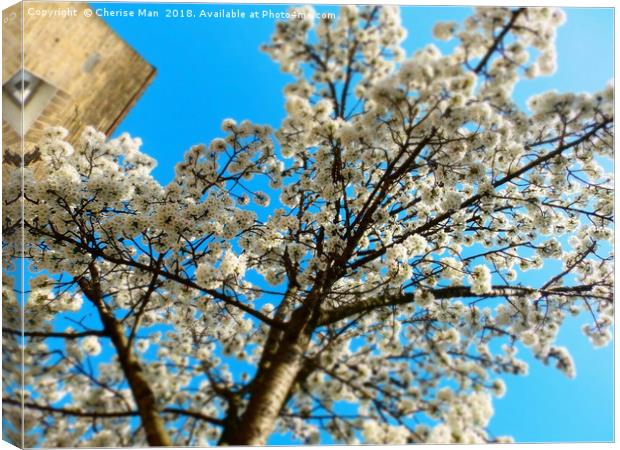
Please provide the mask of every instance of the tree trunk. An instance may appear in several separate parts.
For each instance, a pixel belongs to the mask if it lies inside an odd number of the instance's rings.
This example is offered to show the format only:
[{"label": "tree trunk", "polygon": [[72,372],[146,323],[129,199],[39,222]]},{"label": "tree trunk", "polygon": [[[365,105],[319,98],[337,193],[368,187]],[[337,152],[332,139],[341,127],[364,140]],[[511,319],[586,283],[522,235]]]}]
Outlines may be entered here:
[{"label": "tree trunk", "polygon": [[309,312],[305,308],[301,308],[294,313],[287,330],[283,334],[277,344],[277,350],[273,353],[266,348],[263,355],[268,355],[266,361],[261,361],[251,392],[247,407],[234,430],[225,430],[220,441],[219,445],[265,445],[275,426],[275,422],[279,415],[296,381],[298,375],[303,366],[305,353],[309,345],[313,327],[309,325],[311,321]]}]

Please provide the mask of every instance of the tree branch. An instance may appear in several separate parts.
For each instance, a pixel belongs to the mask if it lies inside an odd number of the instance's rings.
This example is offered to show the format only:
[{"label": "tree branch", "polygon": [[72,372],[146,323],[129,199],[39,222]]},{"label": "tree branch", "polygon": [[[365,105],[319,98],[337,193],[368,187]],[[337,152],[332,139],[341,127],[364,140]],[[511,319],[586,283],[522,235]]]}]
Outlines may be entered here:
[{"label": "tree branch", "polygon": [[[492,291],[486,294],[474,294],[469,286],[458,286],[442,288],[430,290],[434,297],[438,299],[461,298],[487,298],[509,296],[522,296],[536,292],[545,295],[567,295],[588,292],[592,290],[594,286],[590,285],[580,285],[569,287],[559,287],[541,290],[529,287],[509,286],[493,286]],[[383,297],[374,297],[347,304],[331,310],[323,311],[318,322],[318,326],[322,326],[329,325],[357,314],[368,312],[381,307],[408,304],[414,301],[414,293],[401,293],[403,294]]]},{"label": "tree branch", "polygon": [[[73,408],[57,407],[46,405],[41,405],[36,403],[26,402],[23,406],[27,408],[47,412],[54,414],[59,414],[77,417],[102,418],[131,417],[140,415],[140,411],[85,411]],[[223,424],[222,420],[206,415],[196,411],[180,409],[181,408],[166,408],[162,410],[163,413],[183,415],[195,418],[220,426]],[[14,399],[7,398],[3,398],[2,401],[7,404],[16,405],[21,407],[22,402]]]},{"label": "tree branch", "polygon": [[521,14],[525,12],[526,8],[520,8],[513,11],[510,19],[508,23],[504,26],[499,34],[495,39],[491,46],[479,63],[473,70],[477,74],[481,72],[485,67],[493,53],[495,52],[507,34],[513,27],[517,19]]},{"label": "tree branch", "polygon": [[57,338],[70,339],[77,339],[89,336],[93,336],[106,337],[108,336],[106,332],[102,330],[101,331],[97,330],[88,331],[71,333],[63,332],[57,332],[49,331],[51,332],[35,331],[25,331],[2,327],[2,332],[27,337]]},{"label": "tree branch", "polygon": [[121,266],[124,265],[140,269],[148,273],[152,273],[205,293],[225,303],[240,309],[267,324],[279,328],[284,328],[284,324],[278,321],[276,321],[246,305],[220,292],[210,289],[206,289],[191,280],[174,273],[129,259],[125,259],[106,254],[104,251],[98,248],[92,248],[87,245],[72,239],[67,236],[57,233],[50,233],[25,223],[31,230],[42,235],[58,240],[63,241],[80,249],[90,254],[95,258],[99,257],[107,261]]},{"label": "tree branch", "polygon": [[142,426],[145,432],[148,444],[152,446],[172,446],[172,441],[162,419],[155,395],[145,376],[142,366],[129,345],[122,326],[112,313],[108,309],[103,300],[103,296],[99,282],[99,272],[95,264],[91,262],[89,269],[91,277],[91,281],[81,278],[76,280],[87,298],[96,308],[106,331],[109,335],[116,350],[119,363],[128,383],[139,411]]},{"label": "tree branch", "polygon": [[[533,168],[540,165],[561,154],[565,151],[578,145],[590,138],[613,121],[611,118],[606,118],[603,122],[593,125],[589,131],[580,137],[568,143],[559,146],[554,150],[547,153],[537,158],[515,171],[508,174],[492,183],[493,188],[497,188],[505,184],[527,172]],[[399,243],[411,235],[424,233],[428,231],[445,220],[449,218],[457,212],[474,204],[483,198],[485,194],[478,193],[463,201],[459,207],[454,210],[447,211],[437,216],[408,233],[393,243]],[[388,248],[384,246],[379,249],[363,257],[351,262],[349,269],[353,270],[383,255]]]}]

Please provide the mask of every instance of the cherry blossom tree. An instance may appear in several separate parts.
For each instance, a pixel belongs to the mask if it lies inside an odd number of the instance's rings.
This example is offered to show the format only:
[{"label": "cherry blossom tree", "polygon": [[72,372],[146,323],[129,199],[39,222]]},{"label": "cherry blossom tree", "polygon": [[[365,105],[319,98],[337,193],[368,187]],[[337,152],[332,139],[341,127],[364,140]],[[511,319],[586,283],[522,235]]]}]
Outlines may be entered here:
[{"label": "cherry blossom tree", "polygon": [[510,440],[488,434],[493,397],[504,394],[503,374],[527,374],[527,363],[517,358],[517,347],[572,377],[576,372],[568,350],[554,343],[564,321],[582,313],[592,317],[584,332],[596,347],[609,342],[613,303],[612,259],[613,179],[607,172],[613,153],[613,90],[611,84],[592,94],[547,92],[530,98],[525,112],[511,97],[518,80],[551,74],[555,69],[554,35],[565,14],[553,8],[478,8],[462,23],[437,23],[435,38],[455,41],[454,51],[444,56],[432,43],[407,58],[400,45],[406,35],[395,7],[343,7],[336,20],[313,21],[311,8],[297,8],[288,21],[278,23],[271,41],[263,49],[295,80],[285,88],[286,116],[278,129],[226,119],[220,138],[191,148],[177,165],[173,181],[163,186],[150,174],[156,161],[140,151],[140,140],[126,135],[110,140],[92,128],[72,144],[63,129],[50,129],[39,146],[40,161],[12,177],[4,196],[4,265],[10,271],[23,255],[32,274],[24,307],[8,276],[3,287],[5,388],[3,406],[10,440],[31,447],[264,444],[273,433],[287,433],[300,443],[352,443],[487,442]]}]

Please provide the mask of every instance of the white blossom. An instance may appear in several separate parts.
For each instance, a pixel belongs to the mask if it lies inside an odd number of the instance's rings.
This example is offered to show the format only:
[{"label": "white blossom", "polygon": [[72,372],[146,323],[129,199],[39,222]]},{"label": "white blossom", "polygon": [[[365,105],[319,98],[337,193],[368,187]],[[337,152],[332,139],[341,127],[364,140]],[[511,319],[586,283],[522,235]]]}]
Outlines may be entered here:
[{"label": "white blossom", "polygon": [[[594,93],[545,92],[532,96],[523,111],[512,95],[522,79],[550,74],[559,64],[553,41],[565,14],[554,8],[477,7],[463,23],[441,23],[433,29],[436,39],[453,41],[444,54],[432,43],[405,57],[401,44],[406,36],[397,7],[346,6],[335,19],[319,18],[310,7],[294,7],[263,49],[290,77],[283,96],[284,116],[278,127],[225,118],[218,133],[180,155],[171,180],[164,184],[152,174],[157,161],[141,149],[141,140],[124,133],[113,140],[89,126],[78,138],[57,127],[46,131],[39,144],[40,159],[30,167],[8,173],[3,198],[3,250],[6,275],[28,260],[27,299],[23,306],[20,282],[3,276],[4,367],[7,429],[28,429],[23,447],[211,445],[265,443],[273,432],[288,434],[297,443],[316,444],[325,440],[341,444],[476,443],[510,440],[489,434],[494,398],[505,394],[504,374],[527,376],[528,368],[517,348],[573,378],[577,370],[568,350],[556,344],[564,324],[585,312],[590,319],[582,330],[594,347],[611,343],[614,316],[613,259],[613,83]],[[46,410],[18,407],[23,397],[27,404],[46,405]],[[23,326],[27,345],[11,333]],[[247,430],[264,430],[249,440]],[[229,424],[243,423],[244,434]]]}]

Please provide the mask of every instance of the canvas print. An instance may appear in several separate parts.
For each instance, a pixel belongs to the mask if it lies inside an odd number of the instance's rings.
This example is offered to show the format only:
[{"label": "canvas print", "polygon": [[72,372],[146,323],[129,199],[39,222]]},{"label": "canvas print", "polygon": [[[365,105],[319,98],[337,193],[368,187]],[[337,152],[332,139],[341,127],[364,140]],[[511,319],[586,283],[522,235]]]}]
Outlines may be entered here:
[{"label": "canvas print", "polygon": [[369,444],[613,442],[614,192],[614,11],[612,7],[347,5],[24,1],[3,10],[2,144],[2,439],[20,448]]}]

